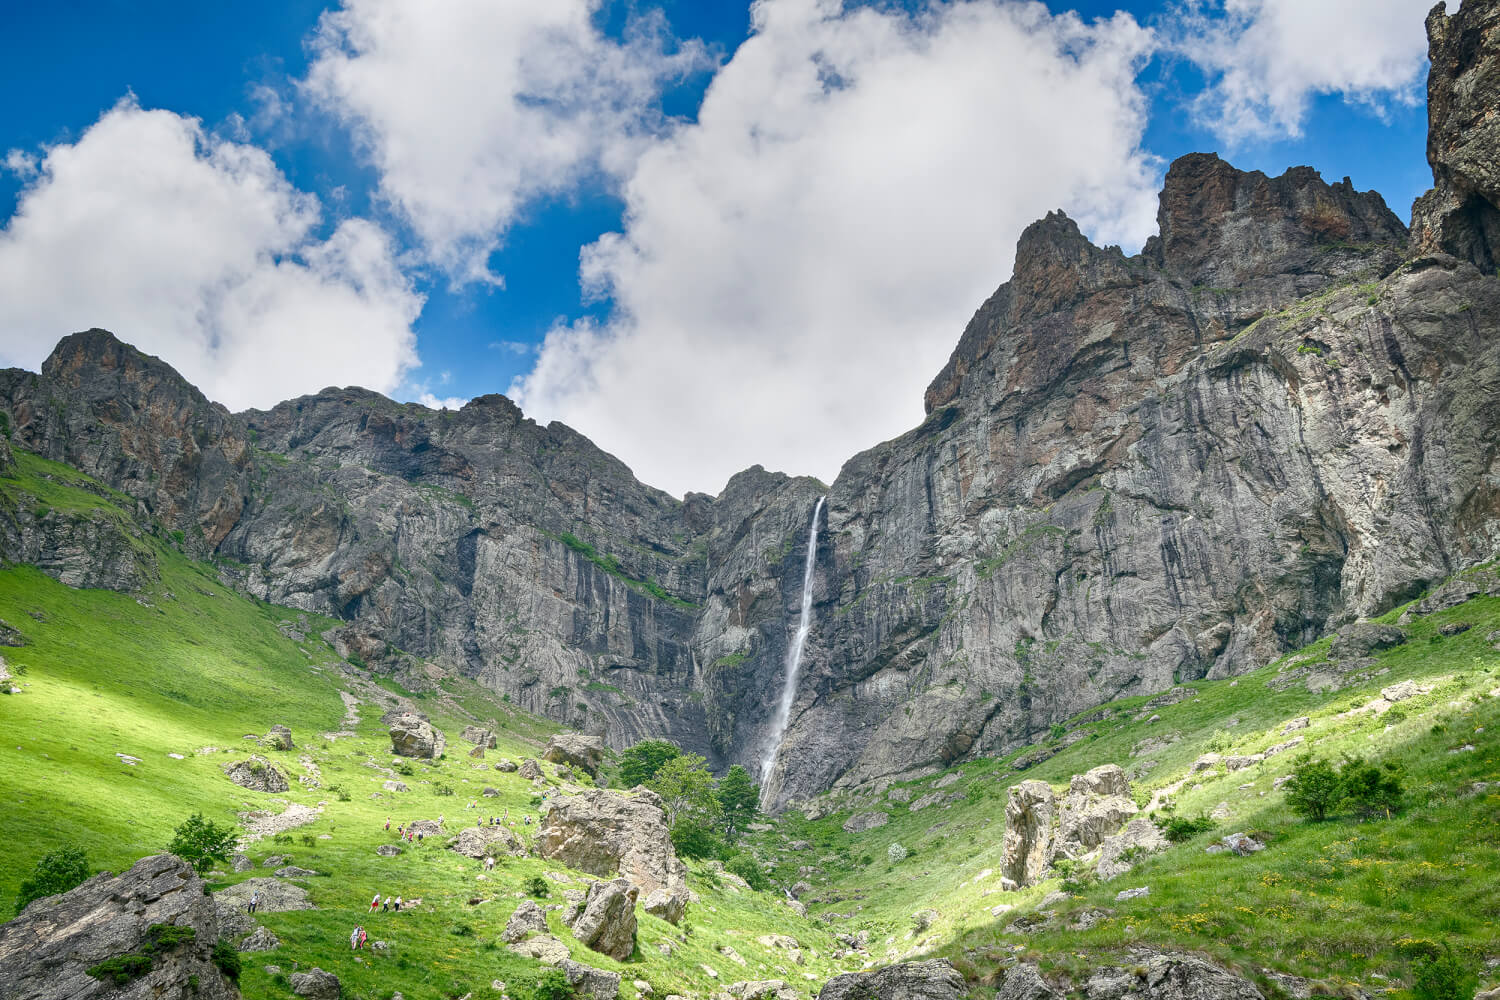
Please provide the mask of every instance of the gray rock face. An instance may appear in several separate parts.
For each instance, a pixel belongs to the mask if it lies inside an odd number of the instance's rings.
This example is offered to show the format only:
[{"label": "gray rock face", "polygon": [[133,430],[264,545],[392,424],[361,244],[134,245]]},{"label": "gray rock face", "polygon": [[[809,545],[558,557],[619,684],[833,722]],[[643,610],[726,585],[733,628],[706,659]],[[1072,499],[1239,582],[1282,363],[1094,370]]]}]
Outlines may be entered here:
[{"label": "gray rock face", "polygon": [[243,953],[250,952],[257,952],[273,950],[280,947],[280,942],[276,935],[266,928],[259,927],[239,943],[238,950]]},{"label": "gray rock face", "polygon": [[504,826],[487,826],[466,827],[461,830],[451,845],[451,849],[464,856],[477,859],[487,856],[524,856],[526,852],[524,848],[511,830]]},{"label": "gray rock face", "polygon": [[673,850],[660,796],[642,788],[630,794],[596,788],[576,795],[554,799],[543,818],[535,849],[540,856],[601,877],[621,875],[642,892],[649,894],[655,890],[686,891],[686,869]]},{"label": "gray rock face", "polygon": [[1055,854],[1055,828],[1057,817],[1057,798],[1050,785],[1041,781],[1029,780],[1009,789],[1005,818],[1004,851],[1001,870],[1003,878],[1008,879],[1017,886],[1028,886],[1038,880]]},{"label": "gray rock face", "polygon": [[1043,978],[1035,964],[1019,963],[1006,972],[1000,988],[996,994],[996,1000],[1060,1000],[1061,994],[1050,986]]},{"label": "gray rock face", "polygon": [[590,885],[583,910],[572,924],[573,934],[587,947],[621,961],[627,960],[634,950],[637,927],[635,912],[638,890],[628,879],[622,878],[606,882],[596,882]]},{"label": "gray rock face", "polygon": [[462,739],[479,747],[492,749],[497,746],[496,738],[491,730],[473,725],[465,727],[462,733]]},{"label": "gray rock face", "polygon": [[404,713],[388,722],[393,754],[401,756],[425,759],[435,759],[444,753],[445,747],[445,737],[440,731],[436,730],[426,721],[414,715]]},{"label": "gray rock face", "polygon": [[234,783],[250,790],[277,793],[286,792],[289,787],[286,777],[265,758],[258,756],[254,756],[244,761],[223,765],[226,776]]},{"label": "gray rock face", "polygon": [[871,811],[852,815],[841,825],[846,832],[861,832],[883,827],[889,823],[890,815],[882,811]]},{"label": "gray rock face", "polygon": [[308,971],[301,973],[293,973],[290,977],[290,985],[293,993],[308,1000],[338,1000],[341,996],[341,984],[338,978],[333,974],[316,967]]},{"label": "gray rock face", "polygon": [[1251,983],[1193,956],[1174,954],[1148,954],[1132,968],[1106,968],[1095,973],[1085,984],[1083,992],[1087,1000],[1124,1000],[1128,997],[1148,998],[1152,1000],[1265,1000],[1259,990]]},{"label": "gray rock face", "polygon": [[1129,821],[1119,833],[1105,838],[1100,846],[1100,855],[1096,871],[1100,881],[1108,881],[1130,870],[1134,863],[1130,857],[1131,853],[1154,853],[1168,849],[1171,845],[1152,821],[1144,817],[1138,817]]},{"label": "gray rock face", "polygon": [[585,772],[591,777],[596,777],[603,760],[603,742],[601,738],[574,733],[558,733],[550,738],[543,755],[549,762],[569,765]]},{"label": "gray rock face", "polygon": [[273,877],[249,879],[217,891],[214,895],[215,901],[224,907],[244,912],[252,895],[258,894],[257,912],[282,912],[313,909],[307,890],[294,884]]},{"label": "gray rock face", "polygon": [[[100,874],[67,893],[32,902],[16,919],[0,926],[0,995],[9,1000],[60,1000],[64,998],[104,996],[126,1000],[188,995],[190,979],[198,982],[196,996],[210,1000],[238,1000],[239,993],[213,963],[211,952],[221,933],[213,900],[203,892],[204,883],[184,861],[169,854],[144,858],[123,875]],[[113,958],[142,952],[151,939],[153,925],[168,925],[192,931],[191,939],[151,956],[149,971],[112,991],[86,973],[88,968]]]},{"label": "gray rock face", "polygon": [[1399,627],[1366,622],[1362,622],[1341,629],[1330,646],[1330,656],[1338,660],[1355,659],[1368,656],[1375,652],[1399,645],[1406,641],[1407,633]]},{"label": "gray rock face", "polygon": [[523,761],[517,772],[519,777],[529,780],[534,780],[543,777],[543,775],[539,764],[536,760],[528,758]]},{"label": "gray rock face", "polygon": [[1094,849],[1139,811],[1132,798],[1128,778],[1118,765],[1106,764],[1071,778],[1069,791],[1061,806],[1059,820],[1058,851],[1071,857],[1078,857]]},{"label": "gray rock face", "polygon": [[614,1000],[618,997],[621,978],[620,974],[602,970],[571,960],[564,960],[560,966],[566,977],[568,982],[579,996],[591,997],[595,1000]]},{"label": "gray rock face", "polygon": [[844,974],[829,980],[818,995],[818,1000],[866,1000],[873,997],[882,1000],[960,1000],[968,990],[963,978],[946,959],[925,962],[902,963],[872,972]]},{"label": "gray rock face", "polygon": [[501,940],[511,944],[522,941],[531,933],[547,934],[545,911],[537,904],[530,900],[525,900],[516,909],[508,921]]},{"label": "gray rock face", "polygon": [[130,588],[156,571],[136,561],[130,535],[157,524],[185,532],[188,551],[226,557],[224,577],[259,598],[343,619],[336,645],[377,672],[417,672],[427,660],[622,748],[643,736],[666,737],[722,766],[763,759],[789,637],[797,622],[809,517],[826,494],[812,576],[813,622],[791,719],[765,792],[774,809],[830,788],[874,787],[1039,741],[1051,725],[1121,695],[1156,695],[1200,678],[1230,676],[1419,595],[1460,570],[1492,559],[1500,533],[1500,288],[1494,280],[1497,68],[1493,3],[1431,16],[1430,151],[1436,186],[1415,212],[1416,244],[1378,196],[1297,167],[1274,179],[1197,153],[1172,164],[1159,200],[1159,232],[1136,257],[1091,245],[1067,216],[1055,212],[1020,235],[1012,276],[980,307],[927,391],[922,425],[851,458],[831,486],[749,468],[717,495],[675,499],[637,482],[626,467],[562,424],[539,426],[499,395],[441,413],[355,389],[333,390],[234,416],[211,404],[166,366],[96,330],[64,339],[39,373],[0,372],[0,408],[10,416],[12,446],[73,464],[135,500],[134,523],[22,512],[0,522],[0,558],[34,563],[70,583]]}]

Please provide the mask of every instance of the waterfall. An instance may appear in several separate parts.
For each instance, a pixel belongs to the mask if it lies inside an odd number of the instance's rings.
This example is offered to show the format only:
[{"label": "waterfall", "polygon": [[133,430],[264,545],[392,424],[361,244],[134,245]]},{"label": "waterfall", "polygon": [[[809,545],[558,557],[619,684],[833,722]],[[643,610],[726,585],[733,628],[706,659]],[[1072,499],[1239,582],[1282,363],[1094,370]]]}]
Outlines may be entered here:
[{"label": "waterfall", "polygon": [[820,497],[816,503],[809,532],[802,587],[799,625],[786,654],[783,690],[767,741],[767,750],[762,760],[760,771],[760,781],[764,793],[776,762],[789,719],[796,692],[803,650],[810,630],[813,599],[813,577],[815,569],[819,519],[826,497]]}]

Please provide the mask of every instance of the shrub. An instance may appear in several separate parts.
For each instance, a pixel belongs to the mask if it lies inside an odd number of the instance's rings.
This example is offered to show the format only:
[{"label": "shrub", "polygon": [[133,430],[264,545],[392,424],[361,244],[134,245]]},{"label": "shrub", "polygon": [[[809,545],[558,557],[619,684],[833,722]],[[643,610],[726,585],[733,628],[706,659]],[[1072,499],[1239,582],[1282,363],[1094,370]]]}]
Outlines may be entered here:
[{"label": "shrub", "polygon": [[725,870],[740,877],[755,890],[763,890],[767,888],[769,883],[763,871],[753,856],[747,853],[735,854],[725,862]]},{"label": "shrub", "polygon": [[334,794],[340,802],[347,802],[351,801],[351,794],[341,785],[336,784],[328,786],[328,790]]},{"label": "shrub", "polygon": [[89,878],[90,872],[86,854],[82,848],[70,845],[49,853],[39,860],[31,876],[21,882],[17,896],[17,914],[34,900],[71,890]]},{"label": "shrub", "polygon": [[1340,771],[1340,784],[1344,799],[1357,811],[1367,817],[1382,815],[1388,816],[1401,810],[1404,794],[1403,779],[1404,771],[1399,764],[1389,761],[1379,766],[1360,758],[1346,757]]},{"label": "shrub", "polygon": [[87,969],[87,974],[92,978],[118,986],[125,986],[134,979],[145,975],[151,971],[153,961],[148,954],[130,953],[108,959]]},{"label": "shrub", "polygon": [[1207,749],[1211,752],[1222,753],[1230,749],[1232,742],[1231,738],[1226,730],[1220,729],[1214,732],[1207,742]]},{"label": "shrub", "polygon": [[540,898],[547,898],[550,894],[550,889],[547,881],[543,876],[535,875],[528,878],[524,884],[524,889],[529,895]]},{"label": "shrub", "polygon": [[1050,726],[1048,741],[1050,743],[1057,743],[1066,735],[1067,731],[1066,726],[1060,723],[1055,723]]},{"label": "shrub", "polygon": [[173,839],[166,850],[189,862],[195,870],[201,873],[209,870],[215,862],[226,862],[235,846],[236,836],[233,827],[222,827],[203,817],[201,813],[196,813],[175,829]]},{"label": "shrub", "polygon": [[898,863],[903,860],[908,856],[907,850],[898,842],[894,842],[887,848],[887,856],[889,861],[893,864]]},{"label": "shrub", "polygon": [[725,843],[714,827],[697,815],[682,815],[670,828],[670,839],[678,854],[688,858],[707,858],[719,856],[725,848]]},{"label": "shrub", "polygon": [[433,794],[440,796],[452,796],[455,794],[453,789],[450,785],[442,784],[435,784],[433,787]]},{"label": "shrub", "polygon": [[212,953],[212,959],[214,963],[227,978],[237,983],[241,972],[241,961],[240,956],[235,947],[228,940],[220,939],[215,942]]},{"label": "shrub", "polygon": [[1286,784],[1286,794],[1288,805],[1298,815],[1316,821],[1325,820],[1333,811],[1342,797],[1341,781],[1335,769],[1328,762],[1303,754],[1295,763],[1292,780]]},{"label": "shrub", "polygon": [[1412,991],[1417,1000],[1473,1000],[1478,984],[1478,977],[1463,965],[1445,943],[1441,954],[1434,957],[1418,959],[1414,964],[1414,975]]},{"label": "shrub", "polygon": [[573,990],[567,979],[566,975],[561,969],[551,968],[542,972],[532,990],[533,1000],[570,1000],[574,995]]},{"label": "shrub", "polygon": [[393,765],[393,769],[398,773],[404,776],[412,776],[415,770],[412,764],[405,760],[398,760]]},{"label": "shrub", "polygon": [[1212,830],[1216,824],[1206,816],[1200,815],[1195,817],[1172,816],[1155,822],[1164,837],[1170,842],[1175,844],[1182,843],[1198,835]]}]

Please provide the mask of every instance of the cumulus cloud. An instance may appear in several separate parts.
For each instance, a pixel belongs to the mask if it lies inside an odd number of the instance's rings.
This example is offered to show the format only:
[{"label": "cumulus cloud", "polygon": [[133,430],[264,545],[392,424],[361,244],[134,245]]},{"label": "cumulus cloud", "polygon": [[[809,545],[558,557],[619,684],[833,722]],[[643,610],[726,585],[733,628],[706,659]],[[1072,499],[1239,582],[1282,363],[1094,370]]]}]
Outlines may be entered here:
[{"label": "cumulus cloud", "polygon": [[315,57],[303,85],[306,93],[348,125],[379,172],[381,194],[416,232],[430,257],[458,281],[495,281],[486,260],[526,205],[538,198],[571,191],[582,177],[625,172],[645,139],[663,123],[656,101],[663,83],[705,63],[702,47],[690,44],[671,51],[661,14],[635,19],[622,42],[603,36],[594,21],[602,0],[449,0],[440,5],[412,0],[346,0],[340,9],[324,13],[313,41]]},{"label": "cumulus cloud", "polygon": [[390,391],[418,361],[411,326],[423,303],[397,265],[388,235],[367,220],[343,220],[325,239],[314,235],[321,213],[317,200],[291,186],[262,149],[209,135],[196,120],[161,110],[146,110],[128,98],[100,117],[75,143],[50,147],[39,157],[12,152],[5,162],[28,182],[0,236],[0,362],[34,369],[61,335],[99,325],[174,365],[211,397],[234,409],[269,404],[337,382]]},{"label": "cumulus cloud", "polygon": [[1207,73],[1211,84],[1198,96],[1193,106],[1205,124],[1228,143],[1300,134],[1310,103],[1317,95],[1338,94],[1379,111],[1389,102],[1412,105],[1420,101],[1426,54],[1424,19],[1432,0],[1193,0],[1178,11],[1170,32],[1173,47]]},{"label": "cumulus cloud", "polygon": [[843,459],[920,421],[922,389],[941,366],[974,308],[1008,275],[1019,230],[1052,208],[1063,207],[1101,240],[1136,245],[1153,232],[1158,165],[1140,147],[1147,107],[1134,79],[1154,40],[1126,14],[1092,24],[1033,5],[987,0],[933,4],[915,15],[824,0],[760,0],[752,6],[753,32],[711,82],[697,121],[658,141],[639,158],[626,186],[625,231],[605,236],[584,250],[581,274],[588,289],[614,302],[611,320],[558,326],[549,333],[533,371],[510,389],[531,415],[566,420],[630,463],[643,480],[676,492],[718,489],[731,473],[754,463],[832,478]]}]

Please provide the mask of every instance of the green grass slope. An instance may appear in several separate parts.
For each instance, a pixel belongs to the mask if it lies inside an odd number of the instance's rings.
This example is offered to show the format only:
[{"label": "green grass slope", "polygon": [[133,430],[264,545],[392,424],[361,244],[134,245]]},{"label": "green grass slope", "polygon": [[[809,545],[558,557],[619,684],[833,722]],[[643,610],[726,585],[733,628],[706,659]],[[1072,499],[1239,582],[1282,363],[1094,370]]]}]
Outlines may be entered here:
[{"label": "green grass slope", "polygon": [[[242,986],[246,997],[290,997],[286,974],[317,965],[340,976],[346,998],[386,998],[399,989],[409,1000],[476,995],[527,996],[542,966],[508,953],[498,939],[529,878],[551,874],[552,903],[583,876],[539,859],[505,859],[488,875],[432,838],[394,858],[378,857],[374,847],[395,840],[383,823],[443,817],[451,829],[508,811],[519,834],[534,833],[540,800],[529,782],[491,767],[501,757],[535,757],[553,725],[515,710],[472,683],[451,677],[433,681],[430,690],[410,692],[342,661],[319,634],[337,622],[249,600],[220,584],[213,567],[188,560],[164,539],[138,533],[159,569],[159,580],[140,594],[71,589],[26,565],[0,568],[0,617],[24,636],[25,646],[1,649],[21,693],[0,697],[0,916],[9,917],[15,890],[42,855],[66,843],[82,845],[95,869],[123,870],[139,857],[164,850],[177,824],[199,810],[217,823],[238,824],[246,812],[280,813],[293,803],[320,810],[315,822],[248,846],[255,871],[211,876],[214,888],[271,873],[259,863],[274,852],[320,875],[302,881],[318,909],[258,916],[283,942],[276,951],[246,955]],[[702,896],[680,928],[640,912],[639,952],[623,964],[582,948],[551,914],[555,932],[581,962],[623,973],[623,997],[635,996],[635,979],[649,981],[657,993],[705,994],[715,983],[783,977],[808,994],[838,970],[829,931],[797,916],[773,895],[743,890],[705,866],[694,866],[689,885]],[[16,471],[0,480],[0,502],[13,511],[20,505],[130,520],[125,499],[65,467],[20,454]],[[449,736],[447,758],[433,763],[396,761],[379,717],[402,697],[413,703]],[[292,788],[283,795],[246,791],[227,780],[221,766],[260,752],[287,774]],[[499,744],[482,762],[470,759],[458,732],[473,722],[496,726]],[[367,914],[368,900],[376,891],[423,901],[408,912]],[[252,741],[276,723],[290,726],[297,747],[275,752]],[[788,933],[802,943],[803,966],[755,938]],[[388,948],[353,954],[346,941],[359,923]],[[342,693],[359,698],[357,723],[347,717]],[[392,778],[410,787],[404,794],[382,788]],[[561,788],[551,765],[544,765],[550,786]]]},{"label": "green grass slope", "polygon": [[[1146,698],[1126,699],[1079,716],[1046,747],[1029,747],[997,760],[976,761],[901,787],[909,804],[884,796],[845,799],[834,813],[813,823],[791,814],[758,845],[786,881],[794,865],[818,864],[824,876],[807,900],[841,932],[868,931],[878,960],[945,954],[980,981],[1017,955],[1076,970],[1139,946],[1200,951],[1277,989],[1264,971],[1310,976],[1337,993],[1354,981],[1369,989],[1396,989],[1410,982],[1411,958],[1427,942],[1450,945],[1490,986],[1500,974],[1500,717],[1500,655],[1491,636],[1500,626],[1500,598],[1484,597],[1407,623],[1408,642],[1375,655],[1376,663],[1339,691],[1311,692],[1306,675],[1328,672],[1328,638],[1239,679],[1187,684],[1197,694],[1172,705],[1148,706]],[[1064,790],[1070,776],[1113,762],[1132,773],[1137,802],[1159,816],[1221,813],[1213,831],[1144,861],[1108,884],[1069,883],[1070,897],[1044,905],[1055,917],[1039,932],[1011,930],[1017,917],[1034,917],[1043,898],[1063,887],[1058,877],[1019,892],[999,891],[1007,787],[1024,779],[1043,779]],[[1408,808],[1397,817],[1363,821],[1347,816],[1316,824],[1297,819],[1274,784],[1305,750],[1336,762],[1344,753],[1400,762],[1407,770]],[[1243,770],[1191,773],[1191,764],[1206,751],[1251,755],[1299,735],[1306,744]],[[1382,688],[1410,678],[1431,689],[1378,717],[1367,710]],[[1251,857],[1205,853],[1205,846],[1235,831],[1255,831],[1269,846]],[[889,813],[889,825],[862,833],[844,833],[843,820],[873,808]],[[1076,914],[1102,908],[1110,913],[1090,930],[1068,930]],[[816,854],[787,852],[785,843],[798,838],[812,840]],[[1119,890],[1144,886],[1150,896],[1118,903]],[[938,914],[921,930],[913,912],[930,906]],[[910,807],[937,789],[943,798],[914,812]],[[1284,734],[1285,722],[1306,716],[1308,728]],[[911,852],[904,861],[888,860],[892,843]],[[1451,636],[1440,629],[1459,622],[1472,627]],[[1024,769],[1017,762],[1053,755]]]}]

